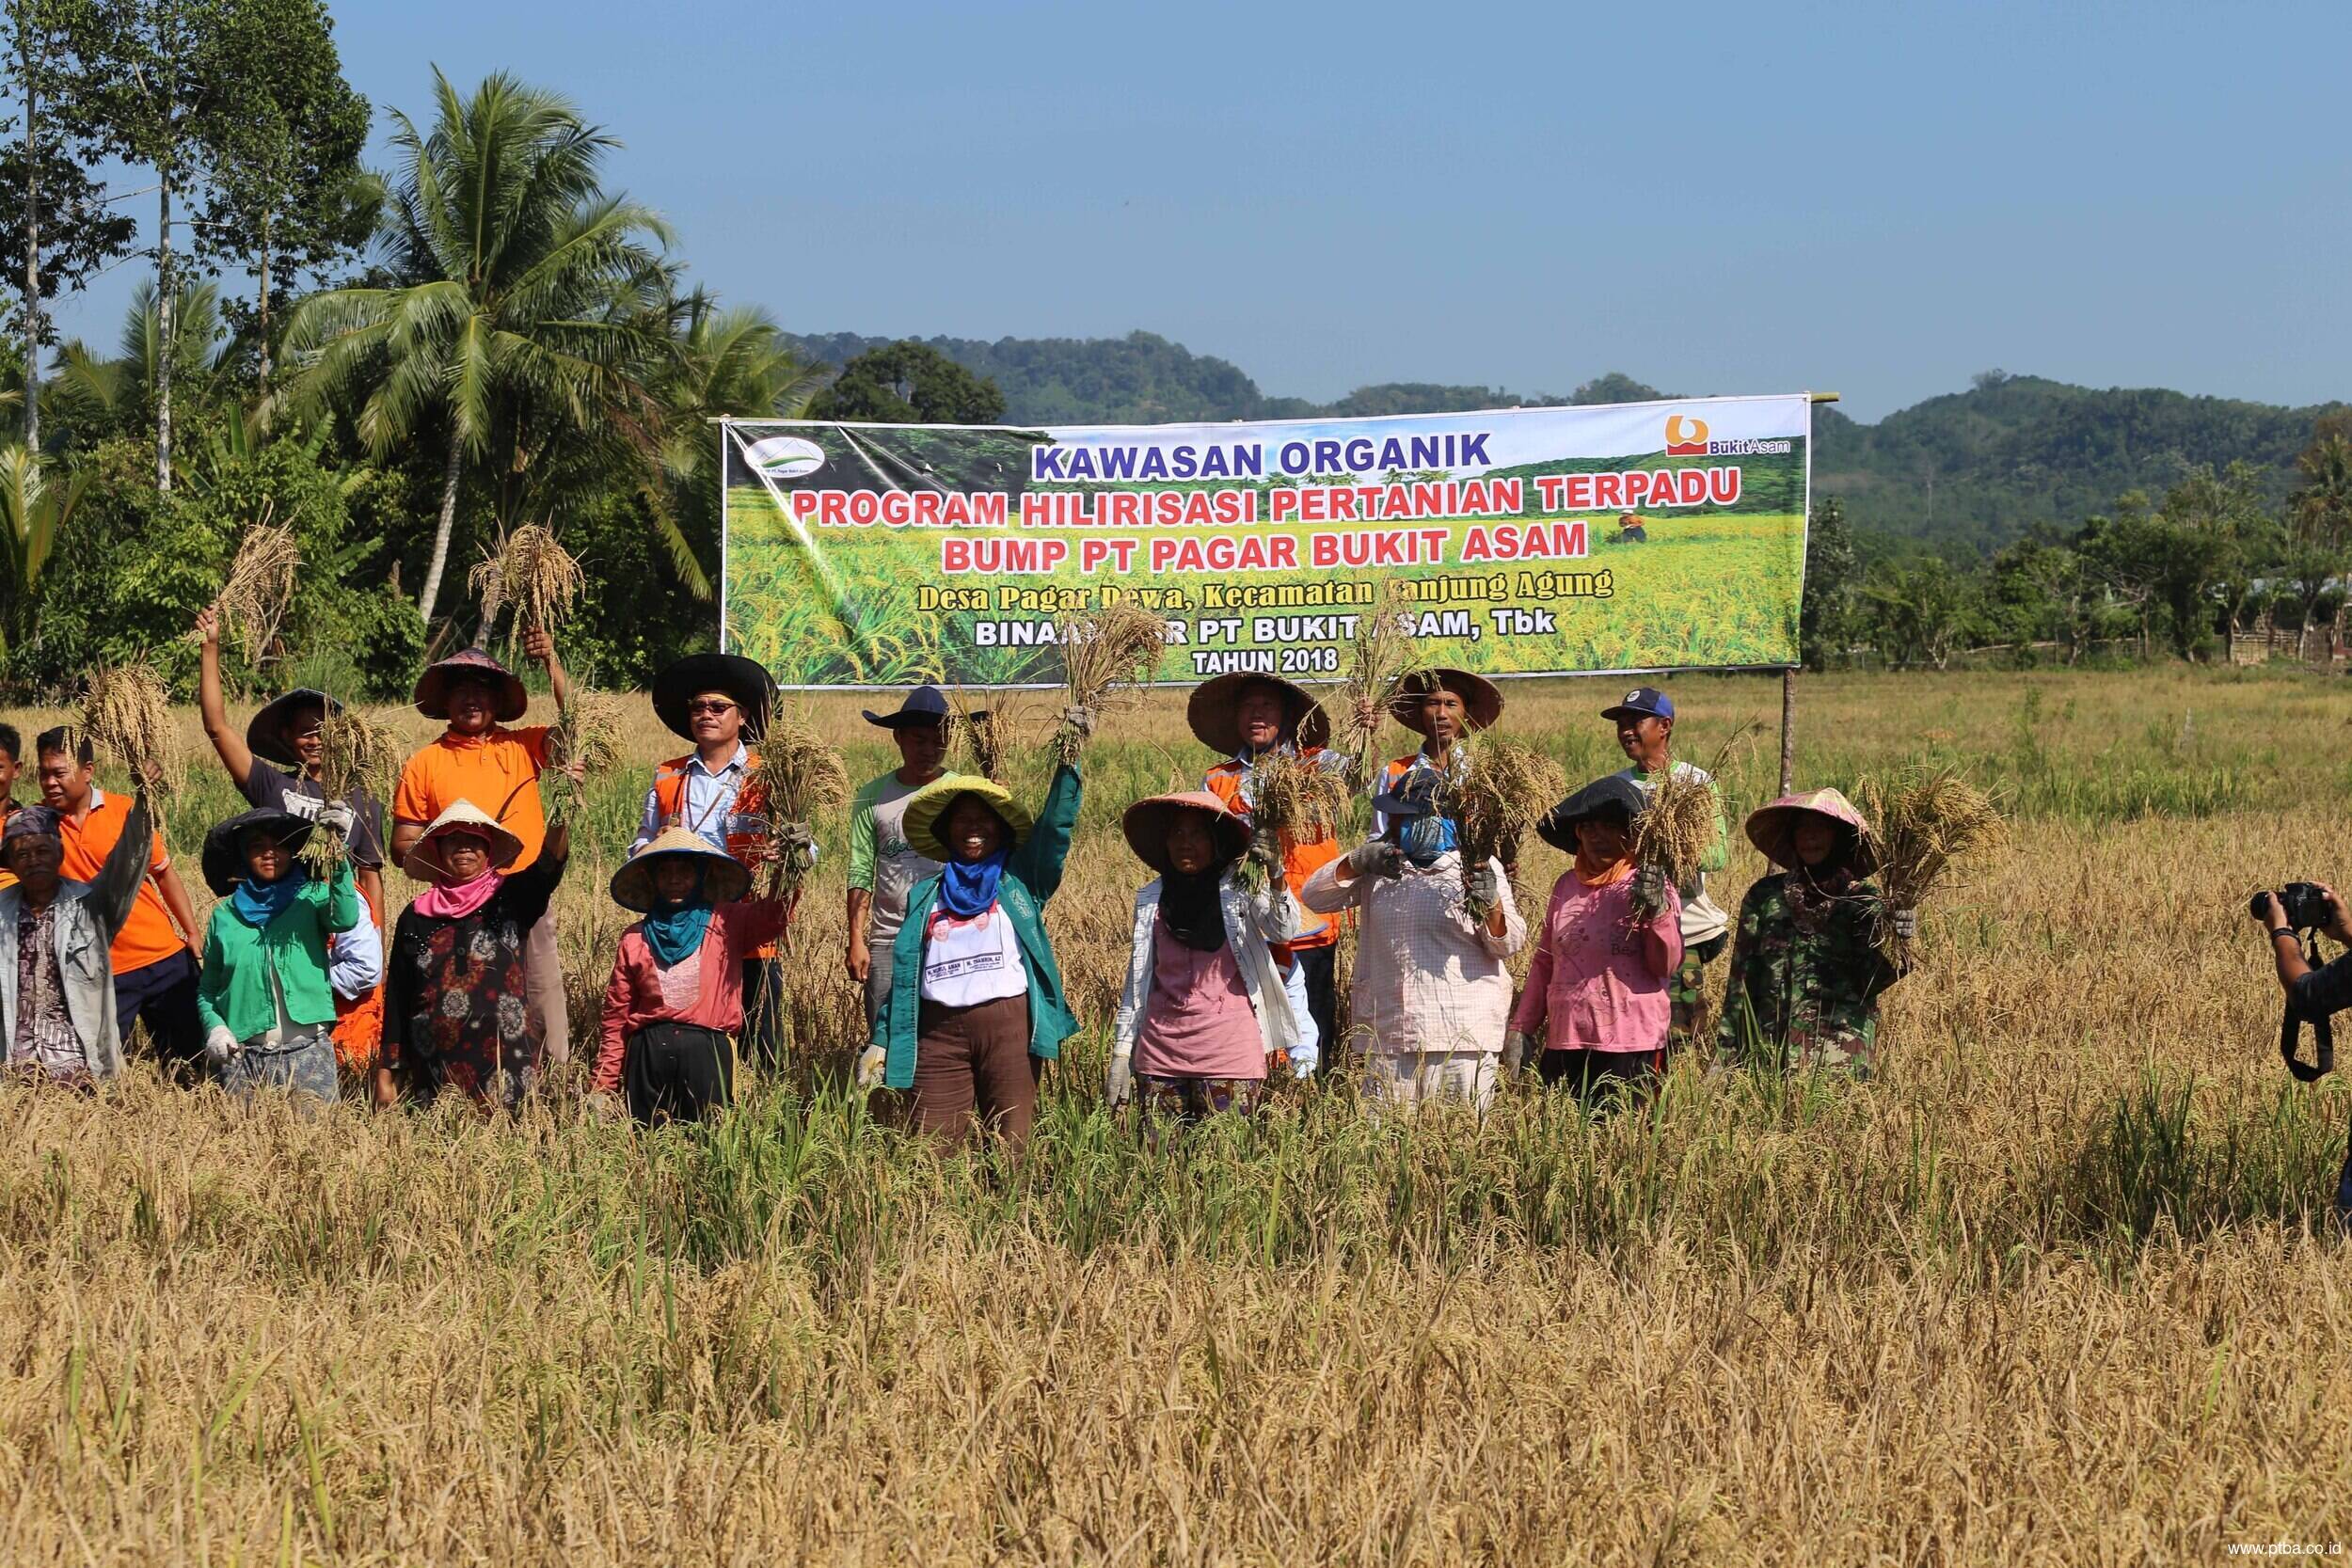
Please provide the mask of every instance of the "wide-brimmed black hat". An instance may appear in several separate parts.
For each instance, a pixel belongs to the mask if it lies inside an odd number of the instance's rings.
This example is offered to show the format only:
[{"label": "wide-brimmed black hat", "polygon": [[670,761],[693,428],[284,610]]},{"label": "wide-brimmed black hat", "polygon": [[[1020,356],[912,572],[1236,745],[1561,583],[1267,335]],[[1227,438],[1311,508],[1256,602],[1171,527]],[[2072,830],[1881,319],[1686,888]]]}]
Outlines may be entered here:
[{"label": "wide-brimmed black hat", "polygon": [[1647,798],[1637,784],[1620,775],[1613,774],[1592,781],[1551,808],[1535,825],[1539,838],[1572,856],[1578,851],[1573,828],[1580,821],[1608,815],[1620,815],[1629,823],[1646,808]]},{"label": "wide-brimmed black hat", "polygon": [[1470,672],[1442,666],[1408,674],[1391,705],[1391,714],[1402,726],[1425,736],[1429,734],[1422,709],[1422,698],[1437,690],[1452,691],[1463,701],[1467,731],[1475,732],[1490,728],[1500,718],[1504,703],[1497,685]]},{"label": "wide-brimmed black hat", "polygon": [[241,843],[246,833],[256,829],[272,834],[290,854],[299,852],[315,825],[308,819],[274,809],[255,808],[215,824],[206,834],[200,852],[201,874],[214,895],[227,897],[248,874]]},{"label": "wide-brimmed black hat", "polygon": [[734,700],[744,715],[744,737],[755,741],[764,736],[772,705],[774,683],[764,666],[745,657],[720,653],[691,655],[674,662],[657,674],[652,687],[652,704],[664,725],[682,737],[693,739],[688,709],[692,698],[704,691],[723,691]]},{"label": "wide-brimmed black hat", "polygon": [[461,679],[471,677],[486,680],[497,693],[493,715],[498,722],[510,722],[523,717],[528,708],[528,693],[521,679],[481,647],[469,647],[428,667],[420,677],[412,696],[417,709],[427,718],[445,721],[449,718],[447,701],[450,688]]},{"label": "wide-brimmed black hat", "polygon": [[1243,745],[1235,705],[1245,689],[1255,683],[1275,690],[1283,701],[1285,736],[1302,750],[1328,744],[1329,720],[1308,690],[1291,682],[1264,673],[1241,672],[1219,675],[1198,686],[1188,698],[1186,715],[1190,730],[1202,744],[1225,757],[1238,753]]},{"label": "wide-brimmed black hat", "polygon": [[926,684],[910,689],[896,711],[884,713],[861,709],[864,719],[870,724],[893,730],[928,725],[945,726],[950,720],[950,710],[945,696],[936,686]]},{"label": "wide-brimmed black hat", "polygon": [[310,704],[319,706],[323,715],[330,716],[341,711],[342,705],[325,692],[311,689],[299,689],[278,695],[258,710],[249,722],[246,734],[246,746],[254,754],[288,767],[302,767],[299,754],[283,741],[282,731],[296,710]]}]

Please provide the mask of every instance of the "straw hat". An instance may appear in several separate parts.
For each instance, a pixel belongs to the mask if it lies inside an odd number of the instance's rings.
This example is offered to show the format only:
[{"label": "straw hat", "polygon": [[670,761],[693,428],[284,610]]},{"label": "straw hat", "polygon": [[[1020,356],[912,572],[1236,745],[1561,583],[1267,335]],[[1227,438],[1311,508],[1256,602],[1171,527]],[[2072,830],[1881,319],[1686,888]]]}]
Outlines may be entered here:
[{"label": "straw hat", "polygon": [[1798,863],[1794,847],[1794,831],[1801,816],[1809,815],[1850,831],[1853,845],[1853,866],[1858,875],[1868,876],[1878,868],[1878,855],[1868,820],[1837,788],[1822,788],[1786,796],[1754,811],[1745,820],[1745,832],[1750,840],[1772,863],[1786,869],[1795,869]]},{"label": "straw hat", "polygon": [[1204,790],[1154,796],[1134,802],[1123,815],[1122,827],[1129,847],[1149,867],[1166,876],[1171,869],[1167,845],[1169,830],[1181,812],[1199,812],[1210,817],[1220,863],[1237,859],[1248,847],[1255,833],[1251,822],[1235,813],[1218,797]]},{"label": "straw hat", "polygon": [[743,896],[749,886],[750,873],[739,862],[683,827],[671,827],[647,843],[617,869],[610,884],[612,898],[625,909],[643,913],[650,911],[656,900],[653,873],[656,863],[666,858],[692,858],[704,872],[703,895],[711,904],[731,902]]},{"label": "straw hat", "polygon": [[447,699],[450,687],[465,676],[487,678],[496,692],[494,716],[498,722],[510,722],[523,717],[528,707],[528,694],[521,680],[485,650],[471,646],[428,667],[421,676],[412,694],[416,708],[426,717],[444,721],[448,719]]},{"label": "straw hat", "polygon": [[405,857],[404,867],[414,879],[429,880],[444,869],[429,848],[437,838],[463,831],[483,838],[490,844],[492,866],[501,870],[512,864],[521,852],[520,839],[469,801],[459,800],[439,813]]},{"label": "straw hat", "polygon": [[205,835],[200,853],[200,869],[206,884],[216,896],[228,896],[248,874],[242,842],[247,831],[260,830],[273,835],[289,854],[299,852],[315,826],[311,821],[278,810],[259,808],[248,810],[215,825]]},{"label": "straw hat", "polygon": [[328,717],[341,711],[342,705],[326,693],[312,689],[298,689],[281,694],[263,705],[249,721],[245,739],[250,752],[272,762],[290,767],[303,766],[297,752],[284,742],[281,732],[299,707],[314,704]]},{"label": "straw hat", "polygon": [[1612,813],[1622,813],[1629,822],[1638,817],[1647,805],[1647,796],[1631,781],[1614,773],[1591,782],[1552,807],[1536,824],[1536,832],[1543,841],[1573,856],[1579,850],[1573,829],[1578,822]]},{"label": "straw hat", "polygon": [[692,697],[707,691],[723,691],[734,700],[744,714],[744,737],[755,741],[764,735],[771,712],[774,684],[766,667],[745,657],[720,653],[704,653],[682,657],[661,670],[652,684],[652,702],[658,716],[668,729],[688,739],[693,739],[688,708]]},{"label": "straw hat", "polygon": [[1189,729],[1203,745],[1225,757],[1240,752],[1244,743],[1234,705],[1245,689],[1255,684],[1274,689],[1282,698],[1286,736],[1301,749],[1326,746],[1329,737],[1329,721],[1311,693],[1294,683],[1267,674],[1243,672],[1218,675],[1196,687],[1188,699],[1186,714]]},{"label": "straw hat", "polygon": [[1422,713],[1422,700],[1435,689],[1448,690],[1460,697],[1465,706],[1468,731],[1484,731],[1499,721],[1504,702],[1496,684],[1464,670],[1442,666],[1407,675],[1389,711],[1398,723],[1425,736],[1429,734]]},{"label": "straw hat", "polygon": [[1007,788],[985,779],[949,773],[923,787],[909,801],[902,822],[907,843],[921,855],[945,863],[957,858],[938,834],[939,822],[955,800],[968,794],[982,800],[1006,824],[1009,831],[1008,847],[1017,847],[1034,831],[1034,814],[1015,800]]}]

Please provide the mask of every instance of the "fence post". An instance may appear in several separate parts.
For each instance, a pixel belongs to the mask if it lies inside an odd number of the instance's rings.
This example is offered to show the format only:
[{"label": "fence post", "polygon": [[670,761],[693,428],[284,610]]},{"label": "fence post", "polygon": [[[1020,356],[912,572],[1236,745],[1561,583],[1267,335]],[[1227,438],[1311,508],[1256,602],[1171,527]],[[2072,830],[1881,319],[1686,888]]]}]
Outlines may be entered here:
[{"label": "fence post", "polygon": [[1793,732],[1796,672],[1793,667],[1783,671],[1781,699],[1781,736],[1779,771],[1779,795],[1784,797],[1793,792]]}]

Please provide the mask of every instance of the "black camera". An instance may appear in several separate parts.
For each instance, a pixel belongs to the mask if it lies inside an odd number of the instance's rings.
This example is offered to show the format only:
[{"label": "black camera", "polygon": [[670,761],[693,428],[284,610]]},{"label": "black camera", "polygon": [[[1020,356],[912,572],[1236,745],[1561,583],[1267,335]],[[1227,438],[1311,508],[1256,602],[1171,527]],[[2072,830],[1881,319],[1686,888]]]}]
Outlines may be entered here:
[{"label": "black camera", "polygon": [[[2328,896],[2318,885],[2309,882],[2289,882],[2277,893],[2284,926],[2295,930],[2319,930],[2327,926],[2330,918],[2330,908]],[[2263,913],[2263,903],[2267,894],[2256,894],[2249,903],[2249,911],[2259,918]]]}]

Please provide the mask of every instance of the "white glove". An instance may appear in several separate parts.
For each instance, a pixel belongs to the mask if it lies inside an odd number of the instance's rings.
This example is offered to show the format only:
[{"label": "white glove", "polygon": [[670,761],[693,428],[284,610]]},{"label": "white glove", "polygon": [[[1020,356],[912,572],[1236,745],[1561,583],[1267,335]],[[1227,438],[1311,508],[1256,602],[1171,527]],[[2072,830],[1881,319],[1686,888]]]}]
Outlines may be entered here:
[{"label": "white glove", "polygon": [[1664,908],[1665,879],[1662,869],[1655,865],[1641,865],[1636,871],[1632,892],[1633,901],[1642,908],[1654,911],[1661,911]]},{"label": "white glove", "polygon": [[1501,1058],[1502,1072],[1505,1077],[1514,1076],[1521,1070],[1532,1052],[1533,1040],[1528,1034],[1517,1030],[1506,1033]]},{"label": "white glove", "polygon": [[349,804],[335,802],[323,807],[317,818],[318,826],[346,841],[350,838],[356,825],[356,816]]},{"label": "white glove", "polygon": [[1371,840],[1351,851],[1344,859],[1350,871],[1355,877],[1376,876],[1388,879],[1397,879],[1402,877],[1405,857],[1401,847],[1382,840]]},{"label": "white glove", "polygon": [[586,1096],[585,1104],[588,1113],[593,1119],[602,1122],[619,1122],[627,1119],[628,1113],[620,1097],[605,1091],[594,1091]]},{"label": "white glove", "polygon": [[1302,1042],[1290,1051],[1289,1061],[1294,1080],[1302,1082],[1313,1076],[1320,1063],[1320,1046]]},{"label": "white glove", "polygon": [[1891,924],[1893,934],[1898,940],[1907,942],[1915,940],[1917,934],[1917,913],[1915,910],[1905,909],[1894,911]]},{"label": "white glove", "polygon": [[241,1046],[235,1037],[224,1026],[215,1026],[208,1033],[205,1044],[206,1054],[215,1064],[225,1064],[240,1053]]},{"label": "white glove", "polygon": [[882,1045],[876,1044],[867,1047],[859,1056],[856,1068],[855,1084],[860,1089],[871,1089],[882,1085],[887,1062],[887,1052]]},{"label": "white glove", "polygon": [[1091,736],[1096,721],[1095,710],[1082,704],[1066,706],[1061,721],[1082,736]]},{"label": "white glove", "polygon": [[1106,1066],[1104,1094],[1106,1108],[1115,1111],[1134,1098],[1135,1077],[1130,1054],[1121,1053],[1111,1056]]}]

